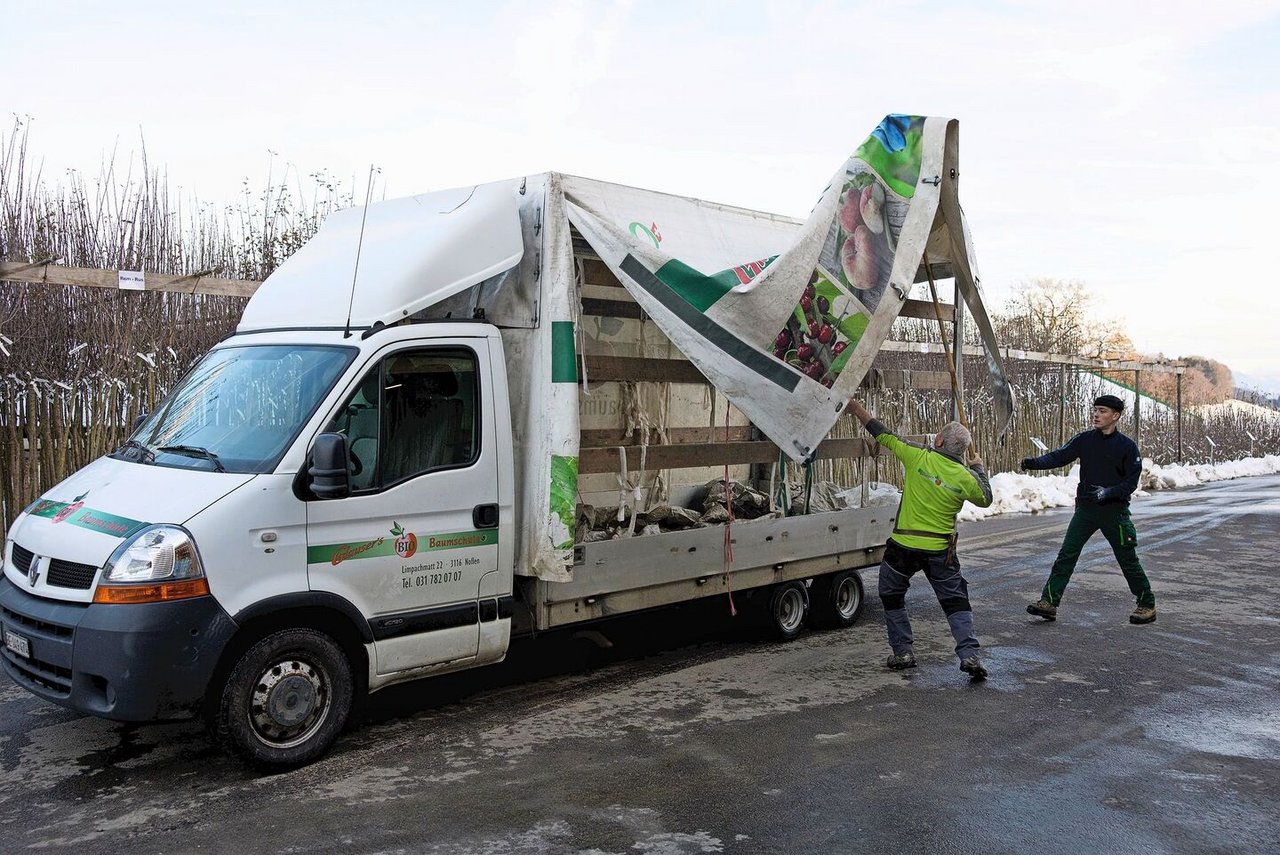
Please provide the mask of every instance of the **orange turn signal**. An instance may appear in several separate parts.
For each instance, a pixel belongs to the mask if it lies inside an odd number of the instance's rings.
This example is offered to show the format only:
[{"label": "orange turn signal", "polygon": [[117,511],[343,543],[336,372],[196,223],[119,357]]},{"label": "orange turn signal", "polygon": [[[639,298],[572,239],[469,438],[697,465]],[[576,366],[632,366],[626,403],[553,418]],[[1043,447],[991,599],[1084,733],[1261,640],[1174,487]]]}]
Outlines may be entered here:
[{"label": "orange turn signal", "polygon": [[209,595],[210,591],[207,580],[203,578],[192,579],[156,584],[99,585],[94,594],[93,602],[105,604],[133,604],[163,602],[197,597]]}]

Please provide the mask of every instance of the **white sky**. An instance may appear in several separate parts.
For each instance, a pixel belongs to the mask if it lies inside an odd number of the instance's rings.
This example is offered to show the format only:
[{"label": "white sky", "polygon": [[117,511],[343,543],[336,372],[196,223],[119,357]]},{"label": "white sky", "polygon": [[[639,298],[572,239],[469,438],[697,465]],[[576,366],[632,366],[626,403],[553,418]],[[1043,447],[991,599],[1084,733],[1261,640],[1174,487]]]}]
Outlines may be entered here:
[{"label": "white sky", "polygon": [[802,217],[834,171],[887,112],[951,116],[961,120],[962,201],[970,218],[988,300],[998,306],[1014,283],[1036,277],[1082,279],[1145,352],[1208,356],[1280,390],[1280,300],[1272,261],[1280,193],[1280,0],[915,2],[584,2],[238,2],[209,4],[28,2],[0,0],[5,39],[1,104],[16,116],[31,117],[31,149],[53,178],[72,167],[94,177],[106,152],[146,149],[151,162],[203,201],[231,202],[244,185],[264,188],[268,170],[326,171],[363,190],[370,164],[380,167],[389,197],[549,170],[556,170]]}]

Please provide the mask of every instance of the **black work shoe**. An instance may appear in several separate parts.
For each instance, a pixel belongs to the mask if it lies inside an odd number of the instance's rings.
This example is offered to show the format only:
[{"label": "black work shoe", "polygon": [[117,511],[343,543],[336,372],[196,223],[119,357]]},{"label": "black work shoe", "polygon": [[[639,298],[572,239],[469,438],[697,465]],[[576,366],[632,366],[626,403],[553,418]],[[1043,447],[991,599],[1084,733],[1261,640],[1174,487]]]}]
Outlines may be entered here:
[{"label": "black work shoe", "polygon": [[1044,598],[1042,598],[1035,603],[1028,605],[1026,609],[1028,613],[1042,618],[1048,621],[1055,621],[1057,614],[1057,607]]},{"label": "black work shoe", "polygon": [[960,665],[960,670],[970,676],[972,680],[978,681],[985,680],[988,674],[987,670],[978,657],[975,656],[961,660]]},{"label": "black work shoe", "polygon": [[1154,606],[1138,606],[1129,617],[1130,624],[1148,624],[1156,621],[1156,610]]},{"label": "black work shoe", "polygon": [[903,654],[891,654],[886,661],[886,666],[892,670],[903,670],[917,667],[916,659],[911,651]]}]

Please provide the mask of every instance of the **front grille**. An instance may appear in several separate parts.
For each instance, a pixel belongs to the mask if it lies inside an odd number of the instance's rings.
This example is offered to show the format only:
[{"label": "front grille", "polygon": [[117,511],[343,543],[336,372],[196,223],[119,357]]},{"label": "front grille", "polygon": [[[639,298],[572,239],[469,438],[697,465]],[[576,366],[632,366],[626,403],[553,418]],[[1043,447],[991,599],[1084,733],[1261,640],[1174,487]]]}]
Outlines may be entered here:
[{"label": "front grille", "polygon": [[57,559],[51,559],[49,567],[47,581],[48,585],[83,590],[90,587],[97,572],[97,567],[93,565],[83,564]]},{"label": "front grille", "polygon": [[[55,558],[50,559],[46,581],[48,585],[73,589],[84,590],[90,588],[98,570],[97,566],[73,562]],[[29,570],[35,554],[14,542],[12,552],[13,563],[21,574],[26,574]]]},{"label": "front grille", "polygon": [[56,661],[70,662],[69,652],[76,627],[26,615],[6,607],[0,607],[0,619],[6,627],[30,639],[32,657],[22,658],[6,648],[0,648],[5,668],[14,679],[30,688],[35,687],[62,697],[70,696],[73,671]]},{"label": "front grille", "polygon": [[26,631],[39,633],[56,638],[70,638],[74,633],[74,627],[50,622],[26,616],[7,608],[0,607],[0,615],[5,623],[16,628],[20,627]]},{"label": "front grille", "polygon": [[19,572],[23,574],[27,573],[34,555],[32,552],[14,543],[12,547],[12,559]]}]

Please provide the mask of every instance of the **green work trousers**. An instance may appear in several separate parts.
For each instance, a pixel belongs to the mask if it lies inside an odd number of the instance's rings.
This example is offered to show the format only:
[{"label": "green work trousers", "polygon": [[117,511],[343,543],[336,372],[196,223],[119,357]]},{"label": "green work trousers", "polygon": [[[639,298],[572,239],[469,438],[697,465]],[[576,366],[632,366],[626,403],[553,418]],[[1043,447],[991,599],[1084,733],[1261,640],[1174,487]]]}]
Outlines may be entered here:
[{"label": "green work trousers", "polygon": [[1058,605],[1075,568],[1080,554],[1085,544],[1095,532],[1101,530],[1111,547],[1130,589],[1140,606],[1155,607],[1155,597],[1136,551],[1137,537],[1127,504],[1078,504],[1065,534],[1063,542],[1041,596],[1054,605]]}]

